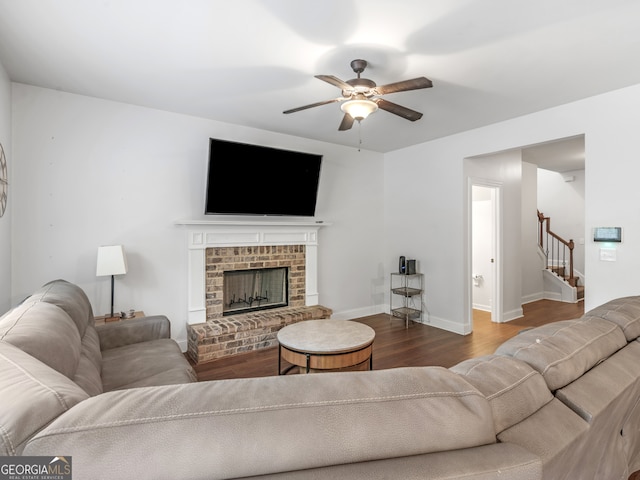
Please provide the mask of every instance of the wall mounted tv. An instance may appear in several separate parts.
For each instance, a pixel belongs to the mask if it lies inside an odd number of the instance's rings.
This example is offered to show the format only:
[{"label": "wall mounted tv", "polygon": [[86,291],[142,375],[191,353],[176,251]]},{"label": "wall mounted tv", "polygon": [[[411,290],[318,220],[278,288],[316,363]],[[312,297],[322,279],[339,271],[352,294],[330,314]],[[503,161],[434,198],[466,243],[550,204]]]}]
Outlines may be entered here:
[{"label": "wall mounted tv", "polygon": [[306,153],[216,139],[211,138],[209,146],[208,172],[206,190],[205,214],[297,216],[311,217],[315,215],[316,203],[322,155]]}]

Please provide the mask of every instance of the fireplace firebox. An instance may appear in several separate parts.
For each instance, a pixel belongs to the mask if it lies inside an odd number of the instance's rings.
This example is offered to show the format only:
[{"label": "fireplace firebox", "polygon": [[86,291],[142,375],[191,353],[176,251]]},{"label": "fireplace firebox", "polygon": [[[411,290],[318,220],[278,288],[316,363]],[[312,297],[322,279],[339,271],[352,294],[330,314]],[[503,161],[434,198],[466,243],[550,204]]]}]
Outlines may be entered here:
[{"label": "fireplace firebox", "polygon": [[288,267],[275,267],[244,270],[225,271],[223,275],[223,316],[245,313],[253,311],[284,307],[288,305]]}]

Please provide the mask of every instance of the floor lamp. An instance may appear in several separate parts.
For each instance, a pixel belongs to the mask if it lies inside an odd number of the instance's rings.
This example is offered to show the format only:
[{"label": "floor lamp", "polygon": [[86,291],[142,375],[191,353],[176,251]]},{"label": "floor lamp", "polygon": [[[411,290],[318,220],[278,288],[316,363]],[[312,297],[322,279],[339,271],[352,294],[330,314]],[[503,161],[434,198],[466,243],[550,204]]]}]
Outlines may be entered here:
[{"label": "floor lamp", "polygon": [[114,318],[114,275],[122,275],[127,273],[127,263],[123,245],[112,245],[110,246],[101,246],[98,248],[96,276],[111,276],[111,307],[110,318]]}]

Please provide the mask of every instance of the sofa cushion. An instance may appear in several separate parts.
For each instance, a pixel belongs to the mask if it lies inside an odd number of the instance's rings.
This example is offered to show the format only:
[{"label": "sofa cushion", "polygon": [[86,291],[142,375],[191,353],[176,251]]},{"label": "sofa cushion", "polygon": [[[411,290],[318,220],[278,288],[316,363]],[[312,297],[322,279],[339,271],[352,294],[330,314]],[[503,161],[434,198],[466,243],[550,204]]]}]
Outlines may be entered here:
[{"label": "sofa cushion", "polygon": [[103,386],[101,377],[102,363],[102,357],[100,353],[100,342],[97,331],[94,327],[90,326],[86,330],[81,343],[81,349],[79,363],[73,380],[90,395],[96,395],[103,392]]},{"label": "sofa cushion", "polygon": [[103,351],[102,382],[104,391],[149,386],[166,385],[192,382],[196,380],[193,370],[176,342],[170,339],[160,339],[111,349]]},{"label": "sofa cushion", "polygon": [[2,399],[2,408],[0,408],[0,456],[21,454],[25,444],[30,438],[71,407],[88,398],[86,393],[65,376],[13,345],[0,341],[0,392]]},{"label": "sofa cushion", "polygon": [[81,353],[81,347],[80,336],[75,324],[66,312],[53,304],[38,302],[36,303],[25,303],[12,310],[0,320],[0,339],[17,347],[69,378],[73,379],[76,373]]},{"label": "sofa cushion", "polygon": [[497,354],[512,356],[527,363],[542,374],[550,390],[554,391],[570,383],[601,361],[627,344],[625,336],[617,325],[598,317],[586,317],[581,319],[560,321],[522,332],[504,343],[496,350]]},{"label": "sofa cushion", "polygon": [[66,312],[76,324],[80,337],[84,336],[87,325],[94,325],[94,320],[92,308],[88,298],[83,290],[78,286],[64,280],[55,280],[46,284],[26,299],[23,303],[33,303],[39,301],[46,302],[58,306]]},{"label": "sofa cushion", "polygon": [[[583,456],[584,445],[589,442],[589,425],[555,397],[548,404],[527,418],[498,434],[499,442],[517,444],[540,457],[543,464],[543,479],[561,480],[588,479],[595,480],[604,478],[591,475],[583,475],[584,472],[594,473],[591,469],[592,459]],[[596,444],[601,442],[593,440]]]},{"label": "sofa cushion", "polygon": [[102,384],[100,376],[102,362],[99,339],[95,328],[92,307],[84,291],[78,286],[64,280],[55,280],[46,284],[23,302],[22,306],[30,305],[41,302],[57,306],[69,315],[76,327],[80,338],[80,355],[74,377],[72,377],[78,384],[82,388],[91,395],[102,393]]},{"label": "sofa cushion", "polygon": [[492,409],[497,434],[520,422],[534,413],[552,400],[553,396],[541,375],[530,366],[525,363],[510,357],[494,355],[476,358],[465,361],[451,368],[451,370],[461,375],[488,399]]},{"label": "sofa cushion", "polygon": [[622,330],[628,342],[640,337],[640,296],[629,296],[612,300],[586,313],[584,317],[593,316],[603,318],[617,324]]}]

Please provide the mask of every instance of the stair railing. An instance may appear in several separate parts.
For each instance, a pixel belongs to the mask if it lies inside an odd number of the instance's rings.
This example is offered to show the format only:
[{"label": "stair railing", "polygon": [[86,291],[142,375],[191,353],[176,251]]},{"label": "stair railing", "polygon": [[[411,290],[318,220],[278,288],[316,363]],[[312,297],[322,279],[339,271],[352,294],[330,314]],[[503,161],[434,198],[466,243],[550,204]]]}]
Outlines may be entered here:
[{"label": "stair railing", "polygon": [[[537,211],[539,226],[539,234],[538,243],[546,257],[546,268],[557,273],[562,277],[566,279],[569,284],[574,287],[577,285],[577,279],[574,275],[574,267],[573,252],[575,244],[572,239],[567,241],[555,233],[551,231],[550,221],[550,217],[545,217],[543,213]],[[568,276],[566,271],[567,263],[568,256]]]}]

